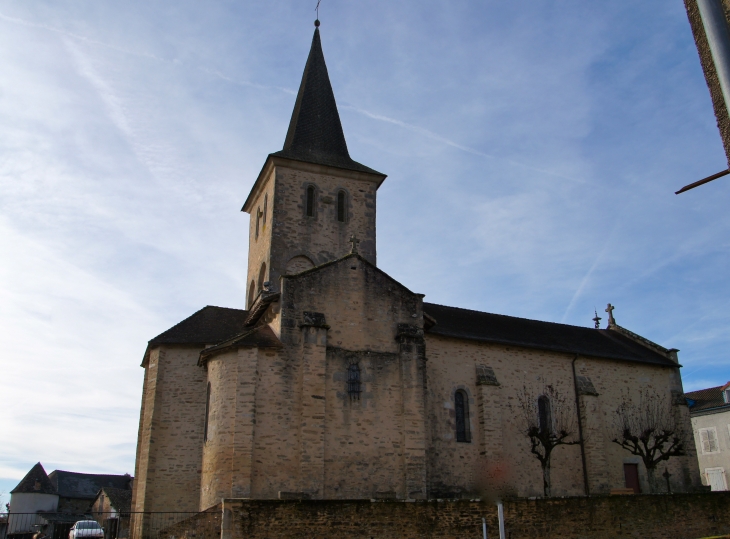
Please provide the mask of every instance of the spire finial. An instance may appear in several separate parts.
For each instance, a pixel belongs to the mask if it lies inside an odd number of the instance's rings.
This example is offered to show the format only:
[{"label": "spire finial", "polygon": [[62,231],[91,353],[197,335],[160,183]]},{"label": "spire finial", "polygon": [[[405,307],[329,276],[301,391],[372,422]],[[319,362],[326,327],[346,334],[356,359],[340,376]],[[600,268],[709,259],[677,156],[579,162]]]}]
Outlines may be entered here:
[{"label": "spire finial", "polygon": [[592,320],[594,321],[595,325],[595,329],[599,329],[600,327],[600,322],[602,318],[597,315],[597,311],[594,307],[594,312],[595,316]]},{"label": "spire finial", "polygon": [[319,8],[321,1],[322,0],[318,0],[317,3],[315,10],[316,12],[316,18],[315,23],[314,23],[317,28],[321,25],[320,24],[318,13]]}]

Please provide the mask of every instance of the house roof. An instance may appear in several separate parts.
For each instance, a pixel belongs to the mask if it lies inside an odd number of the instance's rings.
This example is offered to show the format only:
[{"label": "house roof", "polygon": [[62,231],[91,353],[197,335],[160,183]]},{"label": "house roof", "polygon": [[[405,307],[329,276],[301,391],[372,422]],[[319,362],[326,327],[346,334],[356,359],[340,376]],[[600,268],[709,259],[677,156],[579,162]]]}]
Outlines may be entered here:
[{"label": "house roof", "polygon": [[284,145],[282,150],[271,155],[307,162],[374,174],[380,173],[355,161],[350,158],[335,99],[328,73],[321,45],[319,28],[315,28],[314,35]]},{"label": "house roof", "polygon": [[22,493],[33,493],[56,494],[56,490],[45,471],[41,463],[39,462],[31,468],[31,469],[15,488],[11,492],[11,494]]},{"label": "house roof", "polygon": [[427,333],[449,337],[541,349],[567,353],[676,367],[676,363],[660,353],[640,344],[617,332],[609,329],[603,330],[521,318],[439,305],[430,303],[424,303],[424,312],[436,320],[436,324],[429,329]]},{"label": "house roof", "polygon": [[122,489],[129,489],[132,476],[125,475],[87,474],[57,470],[50,473],[49,478],[59,496],[67,498],[71,498],[94,499],[99,491],[104,487],[112,487]]},{"label": "house roof", "polygon": [[97,495],[97,499],[102,493],[106,495],[111,506],[118,512],[127,512],[131,511],[132,489],[123,489],[111,487],[104,487]]},{"label": "house roof", "polygon": [[249,311],[212,306],[206,306],[174,326],[149,341],[149,346],[152,347],[161,344],[214,344],[230,338],[242,332]]},{"label": "house roof", "polygon": [[730,403],[725,403],[722,395],[722,391],[728,385],[726,384],[723,386],[719,386],[686,393],[685,398],[687,399],[690,411],[690,414],[712,410],[717,410],[726,409],[730,411]]}]

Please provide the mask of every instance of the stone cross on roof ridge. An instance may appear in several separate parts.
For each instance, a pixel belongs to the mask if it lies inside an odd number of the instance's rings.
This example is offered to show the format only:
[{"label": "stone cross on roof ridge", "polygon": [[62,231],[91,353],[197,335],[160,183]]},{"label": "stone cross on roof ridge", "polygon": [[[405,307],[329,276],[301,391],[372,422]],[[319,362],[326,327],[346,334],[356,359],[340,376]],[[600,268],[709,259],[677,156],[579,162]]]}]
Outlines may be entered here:
[{"label": "stone cross on roof ridge", "polygon": [[609,327],[615,325],[616,325],[616,323],[613,315],[613,311],[616,307],[614,306],[609,303],[608,303],[607,307],[604,312],[607,312],[609,316],[608,321]]}]

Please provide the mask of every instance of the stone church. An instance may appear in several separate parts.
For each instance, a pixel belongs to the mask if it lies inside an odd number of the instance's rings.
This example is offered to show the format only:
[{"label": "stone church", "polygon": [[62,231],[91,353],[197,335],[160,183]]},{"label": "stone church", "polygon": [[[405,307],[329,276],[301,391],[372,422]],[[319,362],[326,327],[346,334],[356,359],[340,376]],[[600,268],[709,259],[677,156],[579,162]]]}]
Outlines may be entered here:
[{"label": "stone church", "polygon": [[[142,365],[145,371],[136,459],[133,507],[136,511],[202,511],[230,498],[275,499],[418,499],[478,497],[493,488],[514,496],[543,496],[543,478],[539,461],[531,453],[517,396],[526,389],[538,396],[548,386],[566,397],[561,404],[574,419],[580,444],[557,447],[552,457],[552,495],[608,494],[612,489],[628,487],[627,466],[636,470],[641,488],[646,488],[646,472],[640,460],[614,443],[613,414],[623,399],[649,388],[671,397],[676,415],[691,433],[687,408],[683,403],[677,350],[664,348],[617,325],[610,308],[607,329],[580,327],[432,304],[376,267],[376,198],[386,175],[354,161],[349,154],[316,27],[283,149],[268,155],[242,209],[250,215],[246,309],[207,306],[148,342]],[[693,447],[687,456],[670,459],[667,464],[668,482],[674,492],[690,491],[700,483]]]}]

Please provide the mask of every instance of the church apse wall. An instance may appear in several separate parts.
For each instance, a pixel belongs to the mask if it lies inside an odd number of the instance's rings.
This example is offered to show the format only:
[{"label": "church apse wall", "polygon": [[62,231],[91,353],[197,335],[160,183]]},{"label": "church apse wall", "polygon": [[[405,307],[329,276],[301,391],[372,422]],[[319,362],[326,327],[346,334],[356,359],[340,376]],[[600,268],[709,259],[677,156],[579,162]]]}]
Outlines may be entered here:
[{"label": "church apse wall", "polygon": [[206,372],[196,365],[201,347],[159,346],[150,351],[145,364],[145,384],[141,414],[133,502],[136,511],[198,511],[205,407],[205,396]]}]

